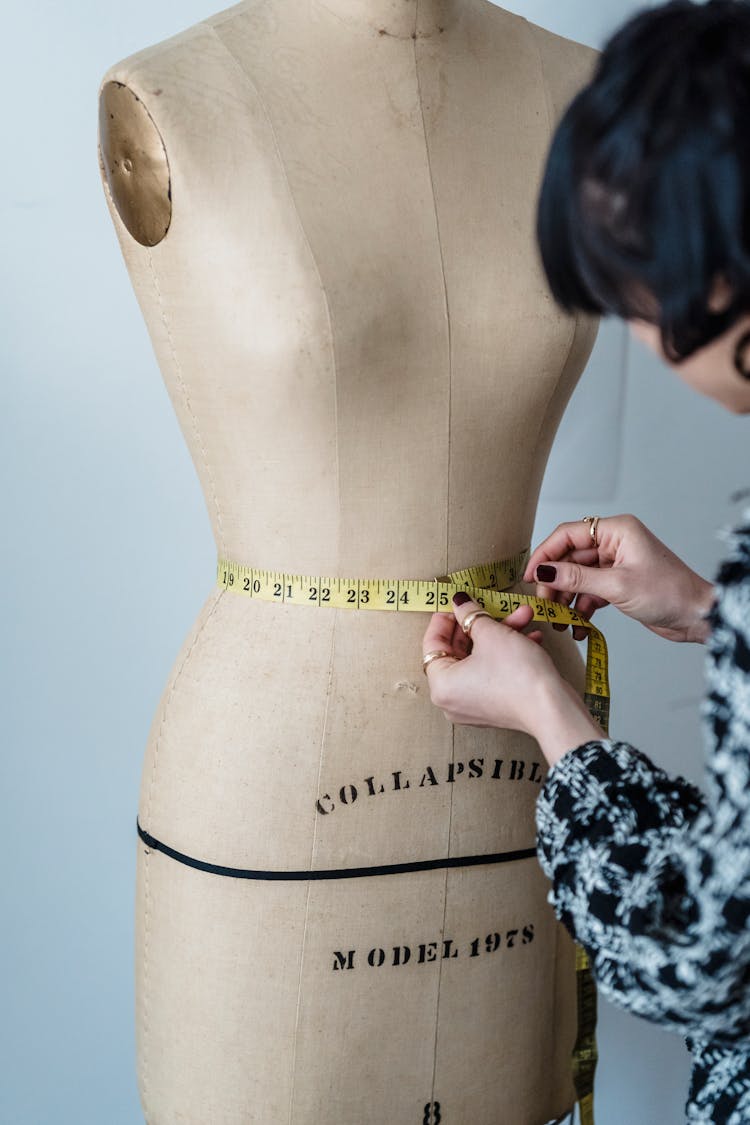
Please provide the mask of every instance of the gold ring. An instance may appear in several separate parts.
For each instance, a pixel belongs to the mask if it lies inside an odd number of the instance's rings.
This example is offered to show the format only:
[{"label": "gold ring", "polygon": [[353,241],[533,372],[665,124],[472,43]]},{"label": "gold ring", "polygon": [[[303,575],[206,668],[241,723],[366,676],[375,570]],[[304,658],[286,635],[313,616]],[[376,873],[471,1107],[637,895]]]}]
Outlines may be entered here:
[{"label": "gold ring", "polygon": [[597,537],[597,531],[600,518],[599,516],[587,516],[583,518],[583,522],[589,524],[589,530],[591,539],[594,546],[598,548],[599,544]]},{"label": "gold ring", "polygon": [[422,659],[423,671],[427,675],[427,668],[431,662],[437,659],[448,657],[454,659],[449,652],[442,650],[434,650],[424,655]]},{"label": "gold ring", "polygon": [[481,609],[473,611],[467,615],[462,624],[462,627],[465,634],[469,636],[471,635],[471,629],[476,619],[482,616],[493,618],[491,614],[484,610]]}]

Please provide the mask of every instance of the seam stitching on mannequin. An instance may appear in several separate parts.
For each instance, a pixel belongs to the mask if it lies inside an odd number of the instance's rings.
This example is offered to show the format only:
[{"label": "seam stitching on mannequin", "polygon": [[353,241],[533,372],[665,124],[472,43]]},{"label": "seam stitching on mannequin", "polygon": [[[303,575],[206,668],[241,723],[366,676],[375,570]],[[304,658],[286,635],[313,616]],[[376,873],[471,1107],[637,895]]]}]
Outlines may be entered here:
[{"label": "seam stitching on mannequin", "polygon": [[[538,450],[547,417],[547,413],[551,402],[558,388],[564,377],[572,354],[580,324],[579,316],[576,311],[570,342],[564,362],[560,370],[559,377],[550,391],[543,409],[537,413],[539,422],[534,444],[534,451]],[[533,43],[538,58],[548,123],[548,146],[551,141],[554,130],[554,116],[543,58],[540,46],[532,24],[522,16],[528,34]],[[538,495],[534,506],[536,510],[538,499]]]},{"label": "seam stitching on mannequin", "polygon": [[[420,114],[422,123],[428,172],[434,211],[444,293],[444,302],[448,339],[448,359],[449,367],[448,390],[448,447],[446,509],[446,544],[445,567],[446,574],[450,568],[449,550],[450,546],[450,496],[452,396],[452,350],[451,327],[446,278],[439,218],[437,208],[435,187],[431,164],[417,60],[417,37],[413,41],[413,48]],[[419,1],[415,7],[415,34],[418,23]]]},{"label": "seam stitching on mannequin", "polygon": [[[291,1087],[288,1125],[292,1125],[296,1082],[296,1058],[299,1024],[305,947],[309,916],[309,905],[313,882],[308,880],[305,905],[305,913],[301,943],[300,964],[298,980],[298,991],[296,1005],[291,1074]],[[315,792],[320,792],[320,782],[324,752],[333,676],[336,622],[338,617],[338,612],[334,610],[329,658],[328,678],[325,708],[321,732],[318,774]],[[313,834],[309,866],[311,870],[314,859],[318,820],[316,814],[313,821]]]},{"label": "seam stitching on mannequin", "polygon": [[[151,775],[146,803],[146,823],[151,827],[150,818],[158,755],[169,705],[177,685],[199,640],[227,590],[222,586],[218,591],[179,668],[174,675],[166,698],[163,703],[160,724],[154,747]],[[150,905],[149,907],[150,869],[150,861],[145,862],[144,895],[143,1005],[142,1070],[142,1096],[144,1116],[147,1121],[148,1057],[147,1043],[149,1027],[148,1018],[148,997],[149,963],[148,958]]]},{"label": "seam stitching on mannequin", "polygon": [[[220,34],[212,24],[206,24],[208,28],[239,74],[241,78],[254,93],[269,127],[288,194],[298,225],[308,249],[310,258],[317,276],[325,307],[328,326],[333,369],[333,388],[334,392],[336,477],[338,511],[341,512],[341,482],[339,441],[338,368],[335,349],[335,341],[328,297],[322,278],[318,262],[309,237],[303,223],[283,158],[277,134],[269,112],[256,84]],[[340,524],[337,524],[336,563],[340,566]]]},{"label": "seam stitching on mannequin", "polygon": [[215,482],[197,420],[185,382],[172,335],[169,326],[156,272],[154,268],[152,249],[148,248],[147,259],[155,290],[162,321],[165,329],[175,371],[192,423],[202,456],[203,461],[210,484],[210,490],[215,509],[220,550],[223,555],[225,550],[224,533],[221,509],[217,495]]},{"label": "seam stitching on mannequin", "polygon": [[[444,295],[444,301],[448,338],[448,412],[446,503],[446,543],[445,566],[447,572],[450,566],[449,558],[450,544],[450,489],[451,455],[452,367],[452,349],[450,315],[442,244],[434,180],[430,158],[428,138],[423,106],[417,56],[417,39],[416,35],[419,19],[419,0],[415,6],[415,35],[413,39],[413,47],[418,98],[435,219]],[[437,996],[436,1002],[430,1101],[434,1102],[439,1024],[439,1015],[442,972],[442,957],[438,965]],[[447,892],[449,871],[446,867],[443,894],[443,915],[441,927],[441,938],[444,937],[447,912]],[[450,849],[453,801],[453,788],[450,793],[446,855],[450,856]],[[451,763],[455,762],[455,727],[451,727]]]}]

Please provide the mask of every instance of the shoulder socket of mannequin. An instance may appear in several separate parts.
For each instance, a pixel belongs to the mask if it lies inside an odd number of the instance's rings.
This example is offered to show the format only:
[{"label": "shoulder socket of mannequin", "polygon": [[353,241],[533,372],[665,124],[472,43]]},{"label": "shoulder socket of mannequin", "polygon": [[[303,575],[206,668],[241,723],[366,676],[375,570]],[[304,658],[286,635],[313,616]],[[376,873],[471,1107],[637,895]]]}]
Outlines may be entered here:
[{"label": "shoulder socket of mannequin", "polygon": [[125,84],[110,80],[102,86],[99,102],[99,159],[101,176],[119,216],[128,231],[136,241],[146,246],[156,245],[164,238],[170,225],[172,210],[170,173],[165,145],[152,117],[141,99]]}]

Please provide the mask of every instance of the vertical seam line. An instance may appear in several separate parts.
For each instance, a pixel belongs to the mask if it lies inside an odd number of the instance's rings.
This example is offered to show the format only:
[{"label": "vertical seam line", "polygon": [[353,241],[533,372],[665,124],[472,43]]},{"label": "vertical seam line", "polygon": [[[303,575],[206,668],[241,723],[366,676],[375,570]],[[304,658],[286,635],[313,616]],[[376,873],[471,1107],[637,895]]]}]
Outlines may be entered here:
[{"label": "vertical seam line", "polygon": [[[435,219],[444,295],[444,303],[448,337],[448,402],[447,406],[448,426],[447,442],[446,523],[445,573],[449,571],[451,480],[451,422],[452,400],[452,346],[450,317],[445,268],[434,180],[430,159],[429,146],[419,76],[417,53],[419,14],[419,0],[415,6],[415,21],[413,46],[418,98]],[[434,1104],[439,1026],[439,1016],[442,968],[442,957],[438,964],[438,975],[430,1101]],[[443,916],[441,926],[441,938],[444,938],[447,909],[447,895],[449,871],[446,867],[443,892]],[[446,854],[450,857],[453,799],[453,787],[450,792]],[[455,727],[451,727],[451,763],[455,762]]]},{"label": "vertical seam line", "polygon": [[447,411],[448,421],[448,450],[446,510],[446,539],[445,572],[450,570],[449,550],[450,546],[450,523],[451,447],[452,381],[452,350],[451,327],[445,268],[433,173],[431,165],[426,125],[424,115],[417,59],[417,46],[418,38],[416,34],[419,6],[418,1],[415,10],[415,35],[413,39],[413,46],[419,107],[424,138],[428,174],[433,202],[444,295],[444,302],[448,339],[448,407]]},{"label": "vertical seam line", "polygon": [[[292,1125],[296,1084],[295,1080],[297,1047],[301,1007],[302,985],[306,938],[308,928],[310,899],[313,883],[310,879],[307,885],[304,922],[301,943],[297,999],[296,1003],[291,1070],[291,1084],[288,1125]],[[330,650],[326,702],[321,733],[319,762],[316,792],[320,792],[320,782],[325,746],[325,739],[332,692],[333,666],[336,622],[338,618],[338,611],[334,611]],[[310,857],[309,868],[312,869],[314,859],[318,820],[316,814],[313,823],[313,834]]]},{"label": "vertical seam line", "polygon": [[[274,144],[279,164],[298,226],[306,245],[317,277],[325,308],[329,334],[330,350],[332,357],[336,446],[335,450],[337,499],[339,513],[341,506],[341,483],[339,435],[338,368],[330,307],[328,297],[312,245],[302,220],[297,202],[293,192],[277,135],[271,116],[256,84],[239,60],[213,25],[206,25],[237,71],[241,78],[253,92],[268,124]],[[336,532],[337,536],[336,557],[338,570],[340,567],[340,520]]]}]

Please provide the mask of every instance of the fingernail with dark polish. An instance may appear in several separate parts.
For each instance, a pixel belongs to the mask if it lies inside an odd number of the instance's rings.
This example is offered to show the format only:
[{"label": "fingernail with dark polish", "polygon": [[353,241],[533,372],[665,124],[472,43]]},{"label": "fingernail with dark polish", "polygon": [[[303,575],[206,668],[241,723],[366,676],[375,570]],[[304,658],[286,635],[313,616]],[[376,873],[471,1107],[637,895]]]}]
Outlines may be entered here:
[{"label": "fingernail with dark polish", "polygon": [[542,564],[536,568],[536,574],[537,580],[543,583],[548,583],[554,581],[556,577],[556,567]]},{"label": "fingernail with dark polish", "polygon": [[460,606],[471,600],[469,595],[462,591],[458,591],[453,597],[453,601],[454,605]]}]

